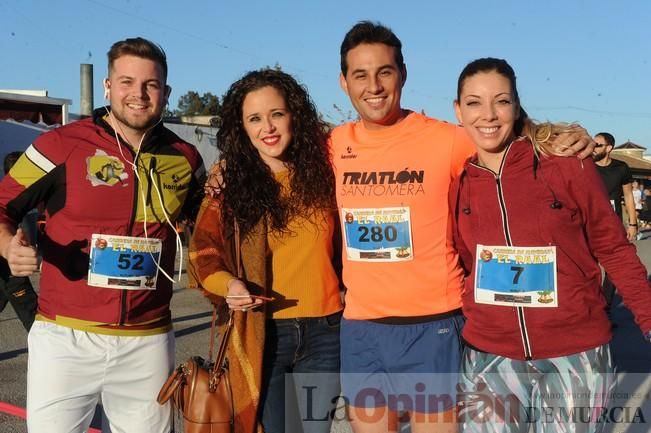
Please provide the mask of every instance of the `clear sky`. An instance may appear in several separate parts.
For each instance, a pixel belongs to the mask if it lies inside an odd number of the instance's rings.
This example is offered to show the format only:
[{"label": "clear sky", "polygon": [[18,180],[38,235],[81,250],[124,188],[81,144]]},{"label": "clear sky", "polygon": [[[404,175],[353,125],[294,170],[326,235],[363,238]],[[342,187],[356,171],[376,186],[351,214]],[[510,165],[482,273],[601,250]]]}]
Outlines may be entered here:
[{"label": "clear sky", "polygon": [[613,133],[618,144],[630,140],[651,149],[651,1],[565,0],[471,0],[457,1],[281,0],[269,1],[173,0],[0,0],[0,89],[48,89],[50,96],[73,99],[72,112],[79,112],[79,63],[94,63],[95,106],[103,104],[101,82],[107,70],[106,53],[112,42],[134,36],[143,36],[161,44],[168,54],[169,70],[168,82],[174,88],[169,106],[176,109],[177,97],[191,90],[222,95],[233,81],[249,70],[278,64],[305,84],[325,118],[337,124],[350,116],[351,105],[339,87],[339,46],[346,31],[359,20],[377,20],[391,27],[402,41],[409,76],[403,93],[403,106],[444,120],[455,121],[452,107],[458,74],[466,63],[478,57],[494,56],[507,59],[516,71],[522,103],[533,119],[580,122],[593,134],[603,130]]}]

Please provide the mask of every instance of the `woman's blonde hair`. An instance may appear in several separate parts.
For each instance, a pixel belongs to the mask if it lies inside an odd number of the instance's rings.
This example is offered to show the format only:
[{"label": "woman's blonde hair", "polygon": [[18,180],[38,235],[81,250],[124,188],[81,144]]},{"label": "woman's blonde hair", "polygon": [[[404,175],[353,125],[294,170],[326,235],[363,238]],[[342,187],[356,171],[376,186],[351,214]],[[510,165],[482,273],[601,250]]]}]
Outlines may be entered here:
[{"label": "woman's blonde hair", "polygon": [[552,143],[560,134],[571,133],[580,130],[579,126],[575,124],[559,123],[545,122],[541,123],[537,123],[528,117],[524,122],[521,135],[528,138],[533,145],[536,154],[549,156],[554,155],[561,155],[566,148],[556,148],[552,147]]}]

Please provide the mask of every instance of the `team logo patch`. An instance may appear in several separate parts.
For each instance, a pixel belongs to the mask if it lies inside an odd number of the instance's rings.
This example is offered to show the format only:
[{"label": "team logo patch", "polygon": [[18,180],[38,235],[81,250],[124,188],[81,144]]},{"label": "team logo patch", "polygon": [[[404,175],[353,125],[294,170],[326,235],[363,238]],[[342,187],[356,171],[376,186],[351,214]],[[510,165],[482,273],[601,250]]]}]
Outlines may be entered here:
[{"label": "team logo patch", "polygon": [[87,177],[93,186],[105,185],[112,186],[119,183],[126,187],[125,181],[128,179],[128,175],[125,171],[124,163],[116,157],[110,156],[101,150],[97,150],[95,155],[87,158]]}]

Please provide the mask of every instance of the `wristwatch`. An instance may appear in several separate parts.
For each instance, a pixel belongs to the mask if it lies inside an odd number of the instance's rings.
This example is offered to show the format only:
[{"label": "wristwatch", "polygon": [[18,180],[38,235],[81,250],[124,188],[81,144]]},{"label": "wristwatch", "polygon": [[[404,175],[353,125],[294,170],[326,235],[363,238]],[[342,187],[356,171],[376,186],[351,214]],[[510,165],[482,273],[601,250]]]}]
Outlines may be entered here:
[{"label": "wristwatch", "polygon": [[647,342],[651,343],[651,330],[649,331],[648,331],[644,333],[644,337]]}]

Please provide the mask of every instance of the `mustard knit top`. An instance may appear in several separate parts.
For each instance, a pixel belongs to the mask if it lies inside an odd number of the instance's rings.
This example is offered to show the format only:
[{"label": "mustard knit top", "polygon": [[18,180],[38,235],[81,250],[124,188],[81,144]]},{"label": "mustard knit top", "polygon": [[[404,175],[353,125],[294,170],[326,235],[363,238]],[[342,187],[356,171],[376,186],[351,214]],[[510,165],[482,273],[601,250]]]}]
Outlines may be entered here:
[{"label": "mustard knit top", "polygon": [[[333,212],[321,211],[313,213],[307,217],[299,215],[289,221],[287,229],[280,233],[271,231],[267,233],[268,246],[267,259],[268,277],[271,285],[267,289],[267,295],[274,298],[267,306],[267,318],[282,319],[325,316],[340,311],[343,307],[339,287],[339,281],[332,263],[334,251],[332,239],[335,228],[335,216]],[[229,272],[221,271],[208,278],[213,283],[226,285],[233,277]],[[274,173],[275,178],[282,186],[285,194],[289,187],[289,171]]]}]

